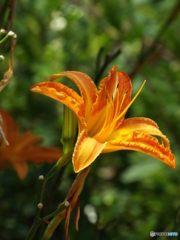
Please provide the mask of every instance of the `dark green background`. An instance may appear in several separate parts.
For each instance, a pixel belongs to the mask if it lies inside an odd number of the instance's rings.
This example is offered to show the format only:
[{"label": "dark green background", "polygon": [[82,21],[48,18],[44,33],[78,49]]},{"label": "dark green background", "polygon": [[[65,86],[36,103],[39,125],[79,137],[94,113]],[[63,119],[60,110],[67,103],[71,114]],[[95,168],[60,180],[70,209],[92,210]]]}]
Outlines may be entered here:
[{"label": "dark green background", "polygon": [[[95,75],[95,65],[97,54],[101,46],[105,47],[104,57],[106,53],[113,54],[120,48],[122,52],[105,70],[102,77],[107,75],[110,68],[115,64],[132,77],[133,95],[137,92],[144,79],[148,81],[135,102],[129,110],[126,117],[135,117],[140,116],[150,118],[157,122],[162,132],[169,138],[172,151],[176,157],[176,169],[172,169],[159,161],[147,155],[135,152],[121,151],[100,156],[93,164],[80,198],[81,214],[78,233],[75,229],[75,212],[72,213],[69,229],[70,240],[110,240],[143,240],[150,239],[150,231],[178,231],[180,224],[174,225],[180,204],[179,147],[180,135],[180,21],[178,1],[161,0],[103,0],[99,1],[77,0],[72,1],[22,0],[17,2],[13,30],[18,35],[14,59],[14,75],[10,83],[0,94],[0,107],[9,112],[21,127],[22,131],[30,129],[36,134],[44,139],[44,145],[52,145],[61,146],[59,141],[62,129],[62,104],[44,96],[29,92],[30,87],[36,83],[47,80],[51,74],[67,70],[74,70],[84,72],[94,79]],[[36,204],[38,184],[37,178],[39,174],[46,174],[52,166],[46,164],[37,166],[29,162],[29,173],[23,182],[19,180],[14,170],[10,169],[0,172],[0,240],[20,240],[25,238],[34,219]],[[75,177],[71,162],[65,170],[61,186],[59,187],[51,204],[48,213],[56,209],[59,203],[63,201],[72,182]],[[0,48],[0,53],[7,58],[0,66],[0,79],[8,67],[10,52]],[[52,240],[65,239],[64,221],[53,235]],[[97,216],[97,222],[93,223],[88,220],[89,214]],[[52,183],[50,179],[46,189],[47,193]],[[40,240],[39,231],[34,239]],[[166,239],[159,236],[161,240]],[[175,7],[176,12],[172,12]]]}]

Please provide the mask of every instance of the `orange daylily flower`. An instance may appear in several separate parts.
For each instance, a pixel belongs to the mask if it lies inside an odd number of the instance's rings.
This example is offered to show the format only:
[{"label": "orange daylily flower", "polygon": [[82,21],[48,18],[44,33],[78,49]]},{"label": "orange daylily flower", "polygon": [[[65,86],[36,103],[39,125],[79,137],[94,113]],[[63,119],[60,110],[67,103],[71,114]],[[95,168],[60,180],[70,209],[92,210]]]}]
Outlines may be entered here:
[{"label": "orange daylily flower", "polygon": [[0,110],[1,115],[3,120],[3,131],[9,144],[8,147],[4,141],[0,147],[0,169],[4,169],[8,168],[12,166],[14,167],[20,179],[23,179],[27,174],[27,165],[26,163],[28,160],[37,163],[41,163],[46,162],[51,163],[57,161],[62,155],[62,150],[58,148],[54,147],[49,148],[45,147],[37,146],[42,140],[29,131],[27,131],[20,135],[18,127],[13,119],[9,114],[2,110]]},{"label": "orange daylily flower", "polygon": [[[90,165],[95,160],[99,154],[109,152],[120,150],[134,150],[148,154],[160,160],[175,169],[175,157],[171,152],[169,142],[166,136],[162,134],[157,125],[153,120],[146,118],[136,118],[124,119],[127,111],[136,98],[143,86],[140,89],[133,99],[131,100],[132,87],[130,78],[125,73],[121,71],[116,72],[117,68],[115,65],[109,72],[109,76],[100,81],[99,91],[90,77],[85,74],[80,72],[70,71],[62,72],[51,76],[50,79],[52,81],[63,76],[67,77],[73,81],[80,90],[81,96],[71,89],[61,83],[51,82],[42,82],[31,87],[31,91],[43,94],[61,102],[70,108],[74,112],[78,119],[79,131],[78,138],[75,147],[72,161],[73,163],[75,172],[78,172]],[[155,136],[161,137],[162,143],[160,144]]]}]

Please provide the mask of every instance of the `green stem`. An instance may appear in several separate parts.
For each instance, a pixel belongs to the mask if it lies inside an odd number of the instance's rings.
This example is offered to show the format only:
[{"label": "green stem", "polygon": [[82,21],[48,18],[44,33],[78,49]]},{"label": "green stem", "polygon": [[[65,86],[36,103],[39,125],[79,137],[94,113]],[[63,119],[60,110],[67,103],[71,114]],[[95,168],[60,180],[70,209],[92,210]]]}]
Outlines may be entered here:
[{"label": "green stem", "polygon": [[62,211],[62,210],[63,209],[59,208],[50,214],[36,221],[34,221],[34,222],[26,239],[24,240],[28,240],[32,239],[37,230],[44,221],[46,221],[51,218],[58,214],[58,213]]},{"label": "green stem", "polygon": [[95,77],[98,76],[98,75],[100,68],[102,57],[102,55],[105,49],[103,48],[105,47],[100,47],[99,51],[97,55],[96,62]]},{"label": "green stem", "polygon": [[[61,168],[60,168],[57,173],[55,177],[54,176],[53,181],[54,181],[47,196],[46,195],[46,199],[43,205],[43,208],[41,214],[43,214],[43,216],[47,216],[45,215],[47,214],[49,210],[49,206],[53,199],[57,190],[61,183],[64,172],[65,172],[66,166],[65,166]],[[43,234],[45,230],[46,226],[43,224],[40,229],[39,232],[39,238],[36,239],[41,239],[41,237]]]},{"label": "green stem", "polygon": [[16,38],[16,34],[14,32],[10,31],[9,31],[7,35],[1,40],[0,41],[0,45],[5,43],[12,37]]},{"label": "green stem", "polygon": [[72,149],[64,155],[57,161],[56,166],[58,168],[60,168],[66,165],[72,157],[72,156],[74,149]]},{"label": "green stem", "polygon": [[105,57],[105,58],[104,62],[100,68],[100,64],[99,60],[100,61],[102,57],[102,54],[104,50],[102,47],[99,51],[97,58],[96,68],[95,75],[95,84],[97,84],[101,77],[101,76],[108,65],[110,63],[121,53],[121,50],[119,49],[112,55],[108,55],[108,53]]},{"label": "green stem", "polygon": [[39,227],[41,225],[42,221],[37,221],[39,222],[34,222],[28,234],[28,235],[25,240],[31,240]]},{"label": "green stem", "polygon": [[[40,219],[43,221],[45,221],[53,217],[62,211],[61,207],[59,208],[50,214]],[[63,206],[63,205],[62,204],[62,206]]]},{"label": "green stem", "polygon": [[[40,191],[39,191],[37,204],[42,203],[43,196],[45,185],[48,179],[51,178],[62,165],[64,166],[67,162],[71,159],[73,150],[72,150],[60,158],[58,162],[59,162],[60,160],[61,164],[57,164],[57,162],[51,169],[45,177],[44,179],[39,177],[40,182],[41,180],[40,187]],[[40,215],[42,208],[41,209],[38,205],[37,208],[34,222],[26,238],[26,240],[31,240],[39,227],[43,221],[44,221],[54,216],[58,213],[60,212],[59,208],[55,211],[41,219],[40,216]]]},{"label": "green stem", "polygon": [[[8,8],[10,0],[6,0],[2,8],[2,10],[0,16],[0,23],[3,24],[4,23],[4,19],[6,14],[6,12]],[[0,29],[2,27],[4,27],[0,25]]]}]

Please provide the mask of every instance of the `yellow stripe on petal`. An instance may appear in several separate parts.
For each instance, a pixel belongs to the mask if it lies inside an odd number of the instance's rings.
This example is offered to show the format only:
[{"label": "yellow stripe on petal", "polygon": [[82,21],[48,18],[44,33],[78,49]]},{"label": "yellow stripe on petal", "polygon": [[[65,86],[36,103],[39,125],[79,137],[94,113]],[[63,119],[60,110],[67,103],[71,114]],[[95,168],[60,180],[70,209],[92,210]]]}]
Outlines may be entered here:
[{"label": "yellow stripe on petal", "polygon": [[106,117],[104,121],[104,124],[99,127],[98,130],[99,130],[97,134],[93,136],[97,141],[101,142],[101,143],[106,141],[106,140],[109,136],[113,130],[115,125],[113,121],[114,109],[113,101],[110,97],[108,92],[105,94],[107,94],[107,98],[106,113]]},{"label": "yellow stripe on petal", "polygon": [[93,104],[91,114],[89,119],[88,120],[87,124],[88,132],[89,132],[91,136],[98,134],[99,134],[99,132],[102,128],[107,120],[107,111],[109,107],[107,106],[109,101],[107,101],[108,99],[106,98],[110,98],[112,99],[114,98],[116,94],[116,90],[119,83],[118,82],[118,75],[116,72],[117,67],[115,65],[109,72],[109,76],[101,80],[99,87],[99,89],[101,90],[97,91],[97,95],[96,102]]},{"label": "yellow stripe on petal", "polygon": [[85,111],[85,107],[83,99],[74,91],[71,89],[60,83],[52,82],[42,82],[31,87],[31,91],[39,93],[50,97],[64,104],[72,110],[76,116],[77,116],[80,128],[80,129],[84,128]]},{"label": "yellow stripe on petal", "polygon": [[96,86],[92,80],[89,76],[83,73],[74,71],[65,71],[67,72],[62,72],[58,74],[55,74],[50,77],[51,82],[52,81],[63,76],[67,77],[73,81],[76,84],[80,91],[84,101],[86,110],[85,111],[86,114],[85,115],[86,120],[87,120],[89,116],[91,111],[92,105],[96,100],[96,94],[97,90]]},{"label": "yellow stripe on petal", "polygon": [[73,159],[74,171],[77,172],[78,172],[90,165],[97,157],[102,151],[106,144],[107,143],[100,143],[93,138],[88,137],[84,129],[80,134],[77,141],[74,151],[73,155]]},{"label": "yellow stripe on petal", "polygon": [[163,147],[165,146],[159,144],[158,140],[154,137],[153,137],[148,134],[136,132],[133,132],[128,135],[122,140],[112,140],[106,143],[106,145],[103,151],[103,153],[116,151],[119,150],[132,150],[142,152],[146,154],[150,155],[158,159],[173,168],[175,168],[175,156],[170,152],[172,151],[168,148]]},{"label": "yellow stripe on petal", "polygon": [[[131,81],[128,75],[122,71],[118,71],[117,73],[118,77],[118,83],[116,97],[115,95],[114,102],[116,110],[116,115],[114,115],[114,121],[116,121],[116,128],[120,125],[124,118],[127,110],[129,109],[127,107],[131,101],[132,88]],[[117,121],[117,118],[119,116],[120,116],[118,119]]]}]

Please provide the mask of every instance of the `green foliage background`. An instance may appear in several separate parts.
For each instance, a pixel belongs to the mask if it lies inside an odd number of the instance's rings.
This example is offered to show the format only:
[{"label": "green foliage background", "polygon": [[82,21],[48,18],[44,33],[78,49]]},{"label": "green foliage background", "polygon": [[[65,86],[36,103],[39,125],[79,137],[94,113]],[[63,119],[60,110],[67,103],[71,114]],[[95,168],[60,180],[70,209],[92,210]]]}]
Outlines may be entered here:
[{"label": "green foliage background", "polygon": [[[60,141],[63,121],[61,104],[46,97],[29,91],[30,87],[36,83],[47,80],[51,74],[67,70],[74,70],[83,72],[95,79],[95,65],[97,54],[101,46],[105,47],[104,57],[106,53],[113,54],[120,48],[122,52],[105,70],[102,77],[107,75],[109,70],[114,64],[131,76],[133,87],[133,96],[137,91],[145,78],[147,81],[145,87],[129,110],[126,117],[142,116],[150,118],[157,122],[162,132],[169,138],[172,150],[176,157],[176,169],[172,169],[154,158],[141,153],[122,151],[100,156],[93,164],[80,198],[81,212],[79,227],[79,232],[76,232],[74,223],[75,213],[72,214],[69,229],[70,239],[102,240],[132,240],[136,239],[141,240],[149,239],[149,231],[179,231],[179,223],[174,224],[180,204],[180,170],[179,161],[180,151],[179,147],[180,137],[180,31],[179,1],[159,0],[131,0],[123,1],[117,0],[89,1],[85,0],[59,1],[38,0],[38,1],[22,0],[17,2],[15,13],[13,30],[18,36],[15,52],[14,63],[14,75],[10,83],[0,94],[0,107],[9,112],[21,127],[22,131],[30,129],[36,134],[44,139],[44,145],[49,146],[53,145],[60,146]],[[29,162],[29,174],[23,182],[19,180],[14,170],[10,169],[0,172],[0,240],[20,240],[25,238],[33,221],[35,212],[38,186],[38,175],[47,173],[51,166],[47,164],[37,166]],[[49,213],[57,208],[58,204],[63,201],[75,176],[71,162],[65,169],[61,185],[57,190],[49,209]],[[1,78],[7,69],[10,51],[0,50],[7,60],[0,64],[0,74]],[[65,239],[64,222],[58,228],[51,239]],[[40,240],[40,232],[33,238]],[[51,186],[51,180],[46,189],[47,193]],[[72,84],[64,79],[64,84]],[[176,12],[172,12],[175,7]]]}]

